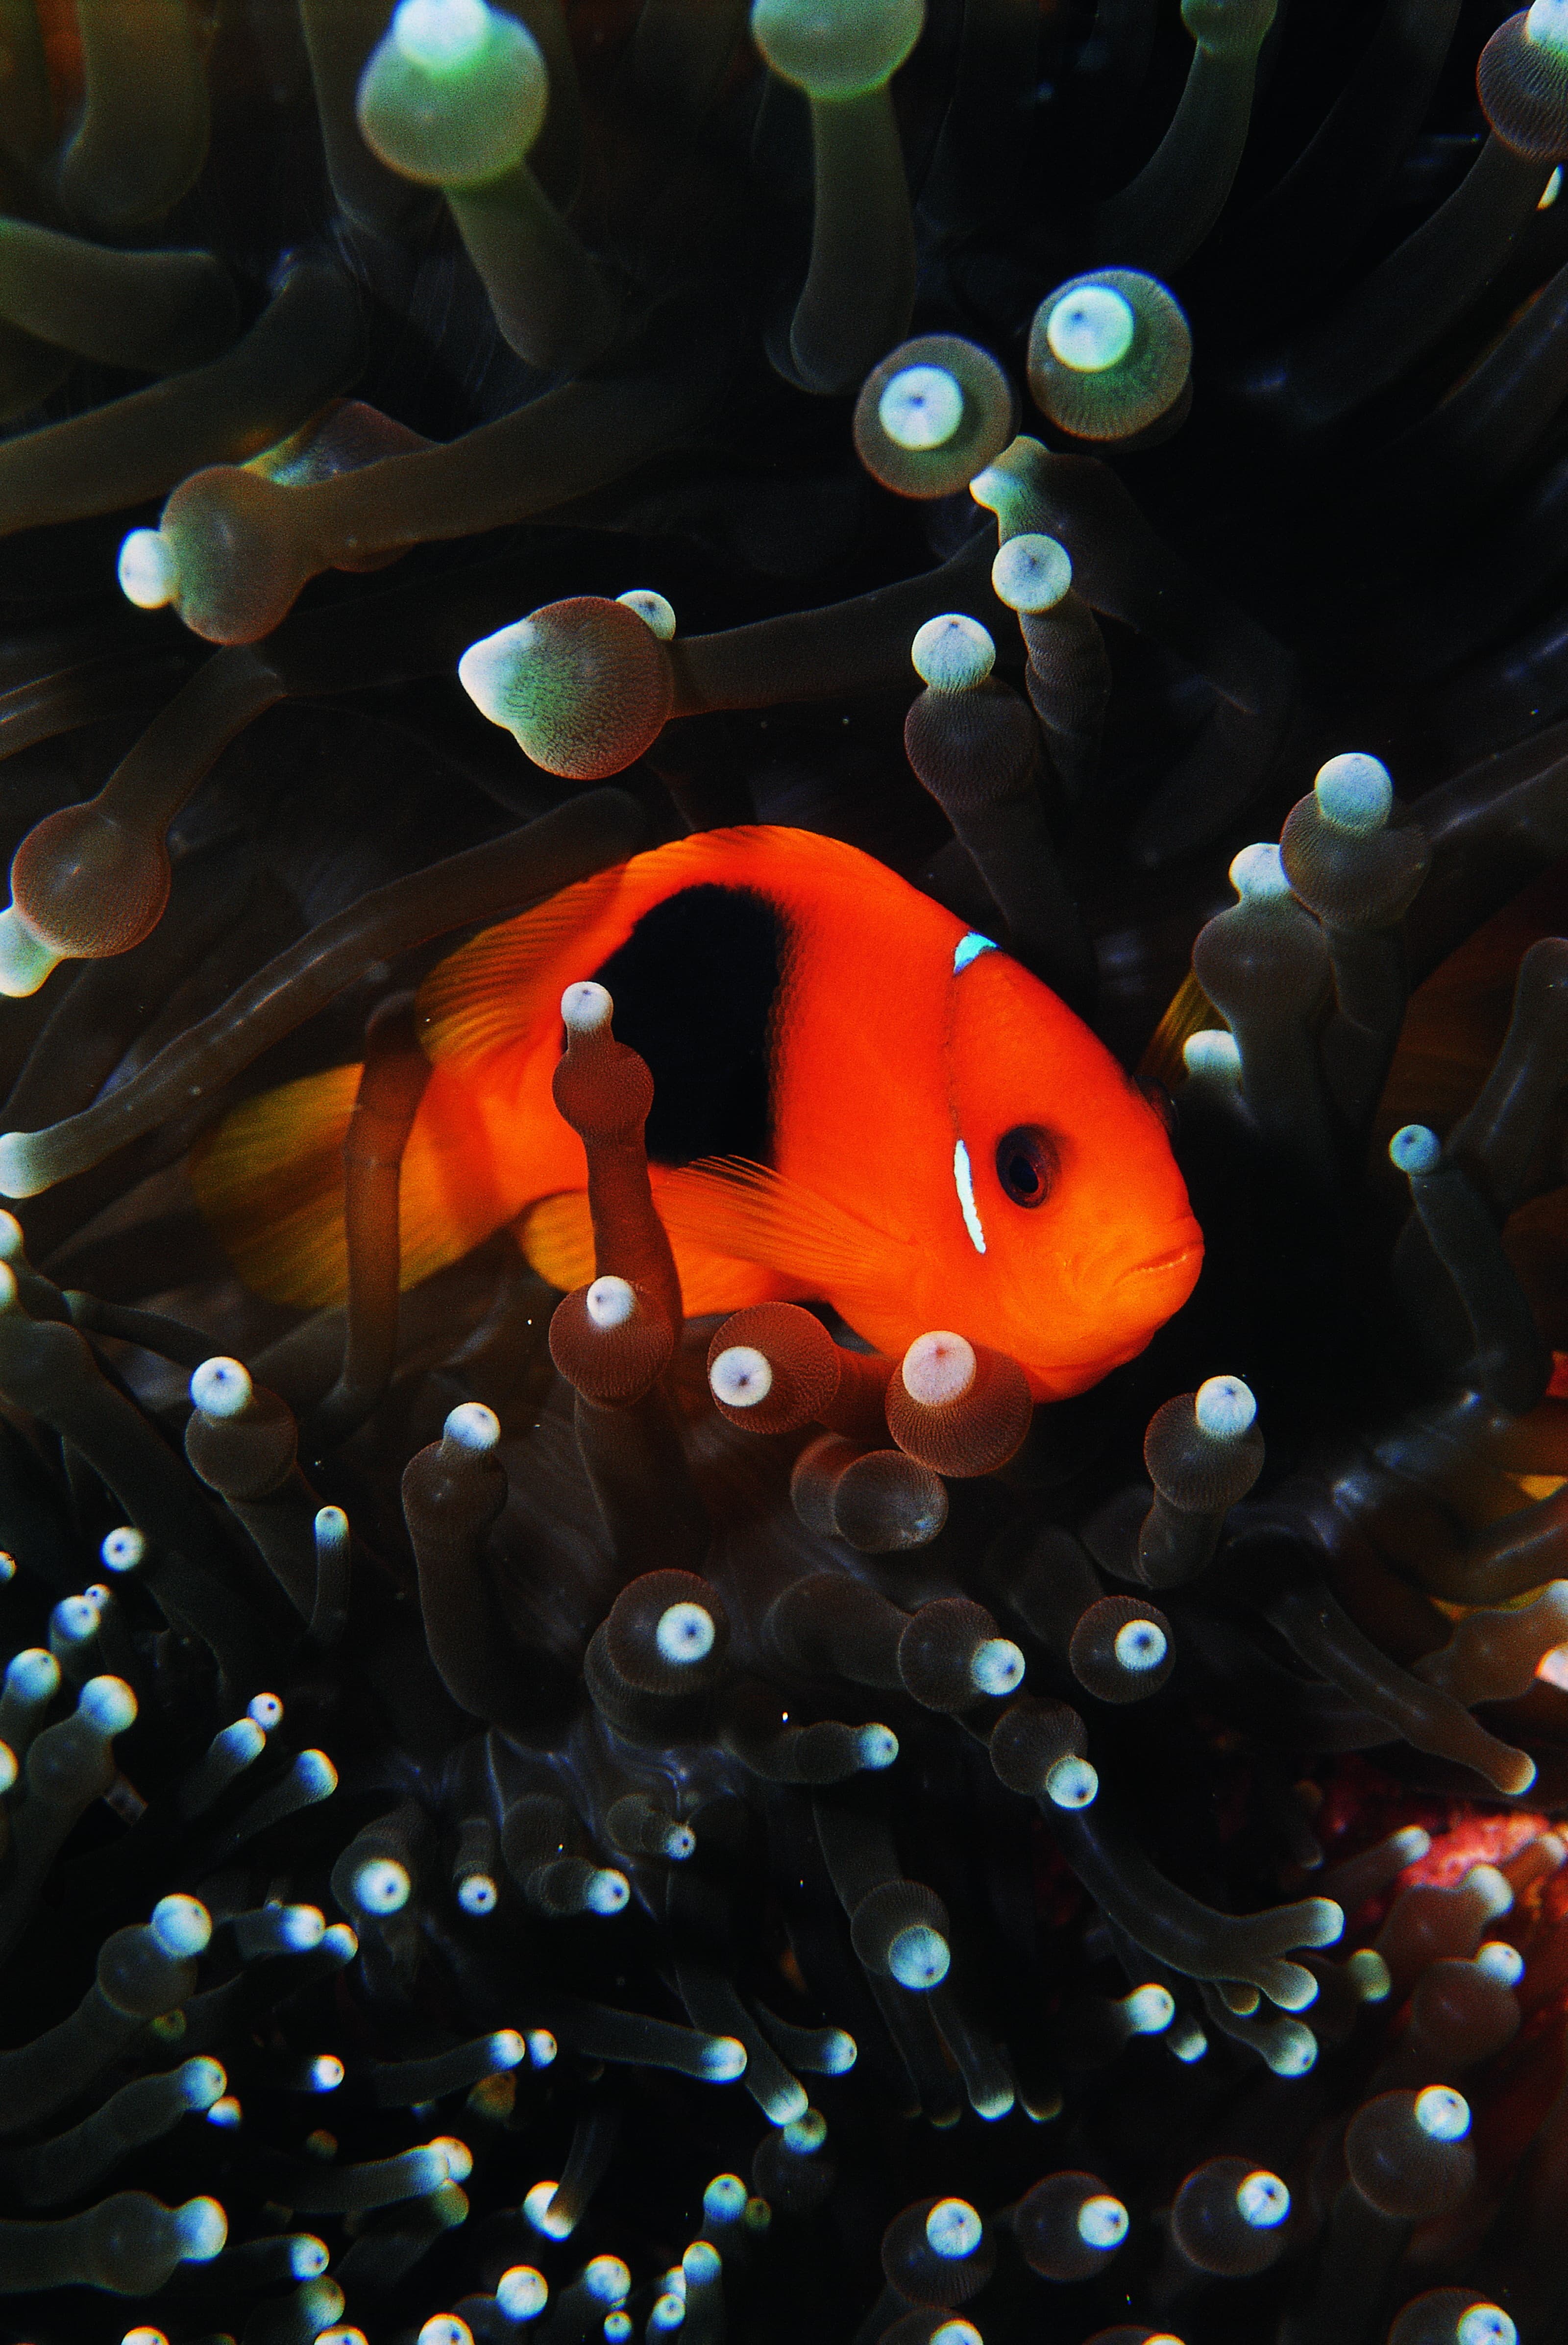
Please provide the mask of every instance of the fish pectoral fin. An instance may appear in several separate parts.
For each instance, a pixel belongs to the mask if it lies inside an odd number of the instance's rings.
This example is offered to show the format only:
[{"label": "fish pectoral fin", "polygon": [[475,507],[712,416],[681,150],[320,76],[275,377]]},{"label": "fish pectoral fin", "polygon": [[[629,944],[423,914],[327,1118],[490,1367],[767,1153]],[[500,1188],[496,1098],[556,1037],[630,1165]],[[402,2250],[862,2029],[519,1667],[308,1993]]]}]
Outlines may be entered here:
[{"label": "fish pectoral fin", "polygon": [[837,1302],[869,1293],[885,1293],[889,1281],[908,1277],[908,1249],[809,1188],[761,1164],[740,1159],[711,1158],[665,1172],[657,1185],[658,1208],[677,1252],[683,1243],[783,1273],[806,1291]]},{"label": "fish pectoral fin", "polygon": [[417,995],[420,1044],[434,1064],[465,1075],[520,1043],[536,1046],[541,1023],[554,1017],[565,982],[560,976],[560,957],[572,939],[594,923],[622,886],[622,868],[614,868],[578,882],[531,910],[483,931],[443,961],[425,980]]},{"label": "fish pectoral fin", "polygon": [[[529,1265],[551,1284],[569,1292],[592,1281],[597,1273],[594,1238],[586,1192],[561,1192],[537,1200],[513,1224],[514,1235]],[[753,1261],[730,1255],[700,1233],[695,1221],[691,1231],[670,1232],[686,1317],[694,1318],[715,1313],[728,1313],[775,1296],[785,1281]],[[662,1213],[666,1182],[683,1176],[657,1170],[653,1193],[656,1206]]]},{"label": "fish pectoral fin", "polygon": [[188,1162],[196,1199],[246,1286],[269,1299],[317,1308],[342,1302],[346,1285],[343,1146],[362,1072],[357,1064],[316,1073],[241,1103],[194,1145]]}]

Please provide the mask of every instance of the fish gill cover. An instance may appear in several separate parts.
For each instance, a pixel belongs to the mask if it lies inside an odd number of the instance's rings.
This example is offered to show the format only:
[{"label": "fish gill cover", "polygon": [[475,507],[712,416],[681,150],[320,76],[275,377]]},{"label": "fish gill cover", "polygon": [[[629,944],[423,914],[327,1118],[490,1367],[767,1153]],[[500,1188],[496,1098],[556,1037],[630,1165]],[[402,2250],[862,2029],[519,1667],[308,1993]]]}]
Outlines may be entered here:
[{"label": "fish gill cover", "polygon": [[[1568,1708],[1567,718],[1568,5],[1446,0],[5,0],[0,10],[0,827],[15,859],[0,932],[0,2329],[25,2345],[460,2345],[664,2338],[734,2345],[1553,2345],[1568,2318],[1561,2206],[1568,2157]],[[896,1357],[865,1349],[844,1317],[774,1298],[689,1324],[642,1136],[660,1109],[614,963],[568,972],[552,1092],[587,1182],[421,1269],[400,1167],[434,1086],[419,989],[456,947],[680,835],[738,824],[819,832],[863,848],[951,913],[949,982],[1002,1000],[994,940],[1081,1014],[1162,1113],[1207,1245],[1201,1281],[1136,1359],[1038,1408],[1018,1361],[940,1315]],[[248,1289],[197,1204],[187,1162],[238,1110],[309,1080],[328,1104],[315,1160],[278,1163],[257,1212],[303,1246],[330,1191],[347,1304],[304,1310]],[[986,1133],[936,1132],[946,1215],[1048,1212],[1070,1099]],[[715,1048],[757,1036],[775,940],[748,921],[711,1003]],[[769,1212],[764,1172],[725,1162],[701,1197],[733,1236]],[[844,1032],[859,1065],[900,996],[897,967]],[[659,1051],[697,1067],[706,1007],[671,938],[693,1030]]]}]

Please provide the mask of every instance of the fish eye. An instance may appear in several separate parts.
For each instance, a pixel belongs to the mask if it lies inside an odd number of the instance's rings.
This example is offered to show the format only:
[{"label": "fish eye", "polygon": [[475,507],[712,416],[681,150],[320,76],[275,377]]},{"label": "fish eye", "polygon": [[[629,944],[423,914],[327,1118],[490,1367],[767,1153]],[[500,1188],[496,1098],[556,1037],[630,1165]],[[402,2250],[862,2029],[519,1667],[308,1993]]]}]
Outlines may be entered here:
[{"label": "fish eye", "polygon": [[1051,1134],[1036,1124],[1014,1127],[996,1143],[996,1166],[1000,1185],[1007,1197],[1017,1205],[1031,1210],[1044,1203],[1052,1190],[1058,1169],[1058,1152]]}]

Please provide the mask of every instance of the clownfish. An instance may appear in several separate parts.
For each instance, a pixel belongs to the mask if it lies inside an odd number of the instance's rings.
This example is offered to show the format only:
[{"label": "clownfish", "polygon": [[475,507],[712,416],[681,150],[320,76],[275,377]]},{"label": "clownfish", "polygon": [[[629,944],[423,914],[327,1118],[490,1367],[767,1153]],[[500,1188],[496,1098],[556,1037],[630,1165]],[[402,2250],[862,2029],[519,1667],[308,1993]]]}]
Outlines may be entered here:
[{"label": "clownfish", "polygon": [[[473,938],[429,974],[417,995],[417,1032],[432,1067],[402,1160],[401,1282],[411,1285],[507,1224],[538,1273],[566,1290],[595,1274],[582,1144],[555,1110],[550,1081],[565,1040],[559,1004],[567,985],[592,977],[612,995],[614,1034],[643,1055],[655,1080],[646,1141],[653,1197],[670,1236],[688,1315],[724,1313],[766,1299],[824,1301],[877,1349],[900,1355],[922,1331],[948,1327],[1017,1359],[1040,1400],[1079,1392],[1140,1352],[1195,1285],[1203,1244],[1159,1114],[1113,1056],[1061,1000],[1008,954],[865,853],[835,839],[786,827],[753,827],[701,832],[632,858]],[[242,1278],[265,1296],[308,1307],[341,1303],[346,1290],[342,1150],[360,1071],[347,1065],[243,1103],[194,1152],[193,1185]]]}]

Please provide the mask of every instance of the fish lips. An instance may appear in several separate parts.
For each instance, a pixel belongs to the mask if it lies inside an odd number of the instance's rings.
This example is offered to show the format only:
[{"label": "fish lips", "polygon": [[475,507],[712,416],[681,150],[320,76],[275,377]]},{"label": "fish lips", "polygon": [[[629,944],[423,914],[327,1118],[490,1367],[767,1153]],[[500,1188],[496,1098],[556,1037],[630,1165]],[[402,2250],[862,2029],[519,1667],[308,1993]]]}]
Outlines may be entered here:
[{"label": "fish lips", "polygon": [[1189,1233],[1119,1273],[1110,1292],[1118,1304],[1136,1298],[1141,1308],[1147,1302],[1153,1325],[1161,1324],[1184,1304],[1196,1284],[1203,1260],[1204,1242],[1195,1223]]},{"label": "fish lips", "polygon": [[1092,1353],[1101,1374],[1136,1355],[1157,1330],[1183,1306],[1197,1283],[1205,1254],[1201,1231],[1191,1218],[1163,1233],[1161,1242],[1147,1254],[1130,1263],[1100,1257],[1076,1284],[1078,1317],[1091,1339],[1084,1346],[1086,1363]]},{"label": "fish lips", "polygon": [[1195,1223],[1189,1233],[1170,1239],[1158,1250],[1083,1291],[1082,1323],[1085,1337],[1082,1349],[1058,1354],[1047,1363],[1021,1356],[1037,1403],[1062,1399],[1086,1390],[1141,1353],[1156,1333],[1184,1304],[1197,1282],[1205,1250]]}]

